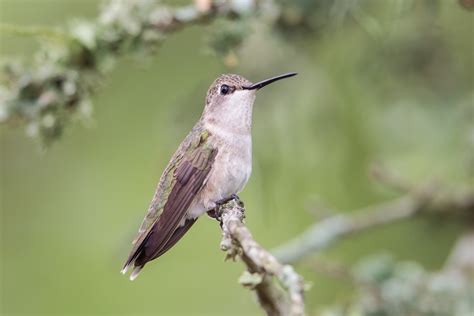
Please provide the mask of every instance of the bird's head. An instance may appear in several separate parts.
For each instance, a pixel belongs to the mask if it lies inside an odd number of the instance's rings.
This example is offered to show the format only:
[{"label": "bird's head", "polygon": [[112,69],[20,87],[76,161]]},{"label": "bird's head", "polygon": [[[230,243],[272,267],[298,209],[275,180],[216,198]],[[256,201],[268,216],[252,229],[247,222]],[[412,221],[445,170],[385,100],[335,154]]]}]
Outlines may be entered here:
[{"label": "bird's head", "polygon": [[242,76],[234,74],[225,74],[221,75],[211,84],[206,97],[205,109],[203,114],[203,118],[212,124],[238,128],[239,127],[250,129],[253,104],[258,90],[275,81],[296,75],[296,73],[289,73],[274,77],[255,83],[251,82]]}]

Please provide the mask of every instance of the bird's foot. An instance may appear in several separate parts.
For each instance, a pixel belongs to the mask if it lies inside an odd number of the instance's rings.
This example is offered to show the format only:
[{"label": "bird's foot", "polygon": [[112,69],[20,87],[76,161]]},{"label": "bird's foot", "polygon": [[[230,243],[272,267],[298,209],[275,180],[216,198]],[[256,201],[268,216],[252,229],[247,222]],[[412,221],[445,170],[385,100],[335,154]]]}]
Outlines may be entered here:
[{"label": "bird's foot", "polygon": [[230,196],[233,198],[231,199],[234,199],[238,205],[242,208],[244,208],[244,203],[240,198],[238,195],[234,194]]},{"label": "bird's foot", "polygon": [[207,210],[207,215],[212,218],[218,221],[220,224],[221,230],[223,224],[221,214],[222,216],[222,212],[219,204],[218,206],[216,202],[216,206],[212,209],[208,211]]},{"label": "bird's foot", "polygon": [[216,208],[219,208],[223,205],[227,203],[232,200],[234,200],[239,206],[244,207],[244,203],[241,200],[238,195],[234,194],[231,195],[231,196],[220,200],[216,202]]},{"label": "bird's foot", "polygon": [[208,211],[207,210],[207,215],[212,218],[217,220],[218,218],[218,212],[217,208],[219,208],[217,207],[213,209],[212,209]]},{"label": "bird's foot", "polygon": [[244,204],[236,194],[232,194],[230,197],[222,199],[216,202],[215,203],[215,207],[207,212],[207,215],[212,218],[217,220],[220,221],[221,215],[221,206],[227,203],[232,200],[235,200],[238,205],[243,208]]}]

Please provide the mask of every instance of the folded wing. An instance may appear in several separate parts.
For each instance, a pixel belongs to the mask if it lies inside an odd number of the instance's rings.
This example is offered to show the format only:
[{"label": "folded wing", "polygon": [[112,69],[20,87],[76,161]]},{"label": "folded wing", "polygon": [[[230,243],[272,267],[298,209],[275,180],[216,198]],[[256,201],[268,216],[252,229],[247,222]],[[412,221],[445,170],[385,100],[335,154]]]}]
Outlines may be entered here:
[{"label": "folded wing", "polygon": [[186,213],[192,202],[202,188],[211,170],[217,151],[206,143],[207,133],[197,134],[197,139],[188,140],[184,151],[179,150],[162,176],[148,213],[140,229],[139,234],[134,242],[134,246],[124,266],[123,273],[125,273],[128,267],[133,264],[135,268],[130,278],[134,279],[147,262],[160,256],[174,245],[194,223],[195,219],[185,219]]}]

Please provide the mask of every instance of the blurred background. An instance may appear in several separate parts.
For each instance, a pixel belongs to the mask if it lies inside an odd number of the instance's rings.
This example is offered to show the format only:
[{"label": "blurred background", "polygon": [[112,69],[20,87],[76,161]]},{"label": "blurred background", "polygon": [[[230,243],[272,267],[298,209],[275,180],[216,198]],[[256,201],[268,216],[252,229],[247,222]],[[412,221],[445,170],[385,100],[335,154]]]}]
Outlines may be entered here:
[{"label": "blurred background", "polygon": [[[221,232],[215,222],[204,216],[168,254],[146,266],[139,278],[133,283],[119,273],[159,178],[173,152],[200,116],[207,88],[220,73],[233,72],[255,81],[293,70],[300,75],[260,91],[254,108],[253,143],[253,174],[241,197],[247,208],[247,224],[258,241],[269,250],[283,243],[323,218],[337,212],[348,214],[353,210],[397,197],[400,193],[385,188],[370,177],[371,166],[378,162],[412,184],[436,181],[452,189],[474,187],[474,69],[472,1],[419,1],[401,0],[379,1],[276,1],[280,11],[270,24],[261,16],[253,17],[243,28],[239,21],[193,25],[170,36],[154,54],[123,54],[102,79],[99,90],[92,96],[93,112],[90,120],[68,124],[63,134],[45,150],[25,134],[25,126],[17,121],[0,125],[1,155],[1,314],[6,315],[262,315],[250,292],[237,283],[243,264],[224,262],[219,246]],[[296,268],[312,286],[306,294],[307,314],[316,315],[332,306],[350,305],[357,296],[357,287],[346,280],[317,272],[311,264],[322,258],[351,267],[368,255],[390,253],[394,261],[414,262],[427,273],[441,270],[457,238],[468,228],[465,219],[419,217],[357,234],[319,254],[294,263]],[[99,0],[0,0],[1,24],[65,28],[79,18],[96,20],[102,4]],[[13,59],[32,61],[43,39],[0,31],[0,56],[3,62]],[[211,49],[225,28],[237,28],[246,35],[242,43],[230,50]],[[190,1],[167,1],[176,6]]]}]

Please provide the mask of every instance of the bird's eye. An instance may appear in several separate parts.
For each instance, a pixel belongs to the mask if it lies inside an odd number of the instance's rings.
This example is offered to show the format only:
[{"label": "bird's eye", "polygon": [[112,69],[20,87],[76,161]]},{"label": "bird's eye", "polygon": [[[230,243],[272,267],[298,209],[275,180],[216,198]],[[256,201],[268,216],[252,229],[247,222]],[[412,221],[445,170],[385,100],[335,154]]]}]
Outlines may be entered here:
[{"label": "bird's eye", "polygon": [[222,95],[226,95],[228,92],[229,94],[230,88],[228,85],[223,84],[220,88],[220,92]]}]

